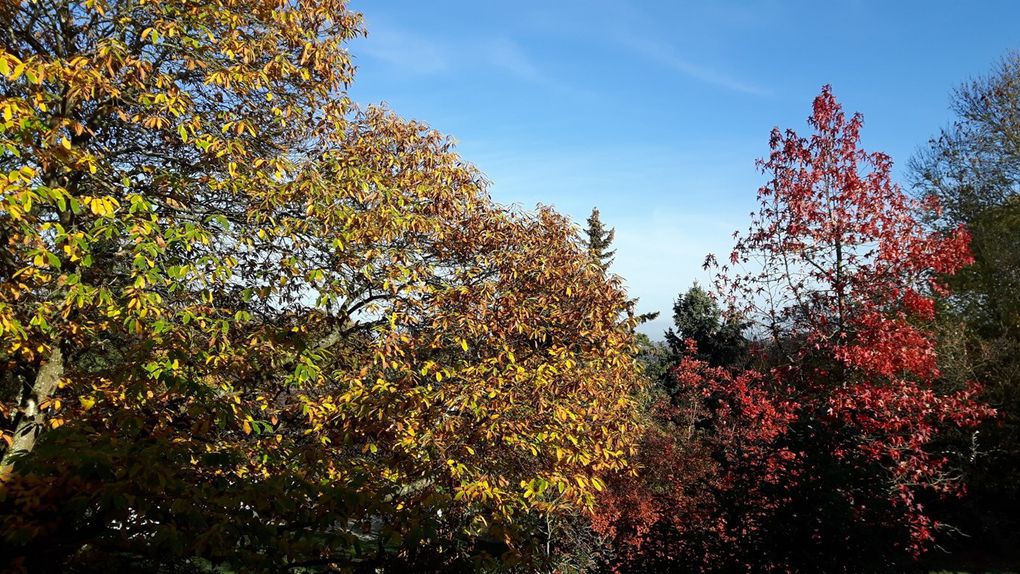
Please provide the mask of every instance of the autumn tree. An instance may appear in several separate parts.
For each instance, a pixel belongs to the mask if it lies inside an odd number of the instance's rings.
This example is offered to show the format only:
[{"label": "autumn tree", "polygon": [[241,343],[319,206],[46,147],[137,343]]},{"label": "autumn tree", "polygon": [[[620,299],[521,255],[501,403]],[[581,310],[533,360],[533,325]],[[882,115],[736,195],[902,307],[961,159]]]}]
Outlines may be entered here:
[{"label": "autumn tree", "polygon": [[[696,284],[686,293],[679,296],[674,306],[674,327],[665,332],[665,343],[650,343],[640,356],[653,384],[643,398],[645,419],[635,472],[614,475],[593,523],[595,531],[612,541],[614,553],[606,566],[614,572],[681,572],[723,570],[740,567],[733,557],[738,538],[727,525],[725,515],[737,513],[721,506],[730,479],[717,457],[738,463],[760,464],[767,457],[739,458],[738,453],[754,450],[764,455],[774,433],[784,430],[779,407],[768,403],[769,397],[749,387],[749,378],[761,376],[751,371],[736,374],[729,369],[742,364],[747,344],[741,333],[745,325],[727,316],[712,296]],[[751,528],[747,515],[739,527]]]},{"label": "autumn tree", "polygon": [[483,555],[527,557],[530,538],[515,530],[522,517],[584,511],[602,486],[600,475],[627,465],[633,433],[633,327],[618,319],[628,303],[619,281],[593,268],[575,227],[553,211],[511,212],[490,202],[480,175],[457,156],[444,136],[380,108],[358,108],[346,94],[355,72],[344,43],[362,33],[361,20],[342,0],[191,2],[25,1],[1,5],[0,86],[0,323],[2,474],[2,555],[16,566],[59,571],[71,560],[82,569],[223,565],[249,570],[368,568],[409,564],[440,569]]},{"label": "autumn tree", "polygon": [[802,470],[789,487],[793,503],[782,508],[767,543],[790,553],[784,560],[803,560],[803,565],[828,563],[834,568],[854,568],[852,556],[867,557],[865,564],[878,564],[922,552],[934,539],[938,526],[925,511],[920,496],[925,493],[958,494],[962,486],[951,466],[951,453],[935,452],[931,441],[950,428],[971,428],[992,413],[975,399],[978,387],[968,382],[953,390],[940,386],[933,326],[936,294],[946,292],[940,278],[952,275],[971,262],[967,231],[961,227],[929,233],[914,214],[938,209],[937,202],[912,200],[890,179],[891,159],[882,153],[868,153],[858,148],[862,116],[846,117],[827,86],[815,101],[809,123],[816,132],[806,139],[791,131],[773,130],[770,157],[759,164],[772,178],[759,192],[761,207],[748,232],[739,237],[729,262],[752,269],[745,274],[722,275],[721,286],[752,316],[756,316],[775,353],[776,364],[766,379],[770,392],[796,403],[796,417],[781,444],[792,453],[790,464]]},{"label": "autumn tree", "polygon": [[[774,130],[771,139],[772,154],[759,165],[772,179],[759,190],[760,208],[747,233],[739,236],[728,266],[720,269],[718,290],[729,298],[732,313],[749,319],[759,347],[756,369],[715,368],[699,357],[695,341],[675,373],[678,393],[700,398],[665,419],[685,424],[714,465],[704,472],[681,474],[665,448],[653,455],[636,500],[626,504],[622,522],[630,554],[621,567],[637,572],[670,556],[685,556],[688,564],[673,564],[676,571],[883,571],[899,567],[931,545],[939,526],[924,509],[925,497],[959,494],[963,486],[953,468],[954,454],[935,448],[937,438],[951,429],[972,429],[993,412],[975,399],[979,389],[969,382],[950,389],[940,380],[934,334],[935,294],[946,292],[941,278],[954,274],[971,261],[964,228],[929,233],[915,214],[938,205],[909,199],[890,179],[890,158],[858,149],[861,116],[846,117],[827,86],[814,101],[810,137]],[[692,513],[687,499],[707,498],[710,516]],[[706,489],[692,491],[679,476],[697,476]],[[664,531],[676,545],[657,544]],[[690,540],[708,541],[692,549]],[[713,556],[707,565],[695,557]]]},{"label": "autumn tree", "polygon": [[767,392],[762,372],[713,366],[700,358],[693,340],[674,371],[672,394],[655,402],[640,447],[636,472],[617,476],[609,485],[595,528],[614,542],[615,555],[609,566],[613,572],[717,572],[767,570],[775,565],[769,552],[757,544],[772,514],[790,499],[777,495],[787,473],[796,471],[789,467],[790,450],[777,445],[795,418],[795,403]]},{"label": "autumn tree", "polygon": [[972,444],[970,435],[957,436],[957,446],[975,451],[967,470],[971,487],[964,503],[945,509],[967,536],[960,536],[946,547],[958,554],[968,554],[993,569],[997,560],[1007,564],[1018,560],[1015,548],[1020,548],[1020,491],[1012,478],[1020,471],[1020,434],[1020,379],[1016,376],[1020,346],[1020,194],[1020,53],[1008,53],[989,76],[970,81],[956,90],[951,102],[957,118],[910,164],[917,195],[937,198],[946,208],[929,222],[935,229],[948,229],[964,224],[972,235],[973,264],[947,280],[954,294],[944,302],[940,333],[940,365],[945,378],[954,382],[974,377],[984,382],[984,399],[997,408],[1001,417],[985,424]]}]

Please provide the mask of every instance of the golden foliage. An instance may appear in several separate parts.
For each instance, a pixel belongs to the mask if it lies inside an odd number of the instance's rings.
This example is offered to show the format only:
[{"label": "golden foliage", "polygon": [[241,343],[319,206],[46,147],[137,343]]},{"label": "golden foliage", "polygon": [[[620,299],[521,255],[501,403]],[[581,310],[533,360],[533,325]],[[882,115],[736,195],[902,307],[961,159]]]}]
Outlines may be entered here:
[{"label": "golden foliage", "polygon": [[[114,468],[145,438],[165,448],[144,452],[160,484],[179,477],[204,497],[211,488],[268,497],[289,495],[268,490],[280,476],[309,490],[291,501],[332,527],[356,516],[316,506],[316,493],[339,486],[386,505],[395,516],[441,497],[482,523],[509,522],[518,511],[551,513],[591,505],[603,473],[626,468],[635,424],[631,392],[637,383],[631,327],[618,319],[628,303],[622,288],[590,260],[571,223],[545,207],[532,215],[492,204],[481,176],[454,153],[444,136],[379,108],[358,109],[346,96],[355,71],[344,42],[362,33],[359,19],[341,0],[103,1],[24,1],[0,8],[5,24],[0,64],[0,355],[7,368],[0,421],[7,444],[27,428],[24,393],[57,348],[67,357],[53,401],[43,396],[49,445],[60,455],[22,457],[22,475],[48,472],[63,489],[88,452],[103,451]],[[6,532],[35,525],[30,501],[43,497],[27,477],[20,486]],[[139,488],[127,474],[104,483],[74,482],[81,492]],[[142,530],[160,528],[137,501],[135,511],[119,514]],[[269,515],[258,520],[283,527],[288,519]],[[208,521],[242,522],[228,513]],[[166,466],[185,460],[186,472]]]}]

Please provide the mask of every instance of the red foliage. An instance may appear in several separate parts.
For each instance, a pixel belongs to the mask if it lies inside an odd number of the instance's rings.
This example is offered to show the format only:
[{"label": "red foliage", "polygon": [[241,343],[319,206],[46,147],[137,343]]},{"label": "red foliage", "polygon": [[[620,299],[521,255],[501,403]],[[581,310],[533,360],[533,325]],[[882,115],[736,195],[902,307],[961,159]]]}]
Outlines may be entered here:
[{"label": "red foliage", "polygon": [[[789,429],[796,416],[797,404],[768,391],[764,375],[752,370],[735,372],[697,359],[695,344],[689,340],[688,356],[676,367],[677,395],[657,402],[652,410],[653,424],[649,425],[641,448],[640,472],[635,476],[619,477],[603,498],[599,513],[594,522],[596,530],[615,539],[618,552],[617,570],[633,572],[686,570],[707,571],[734,566],[734,551],[756,535],[765,519],[783,500],[765,493],[795,475],[797,453],[775,445]],[[730,493],[740,490],[739,513],[727,506]],[[749,475],[757,478],[753,483],[746,480]]]},{"label": "red foliage", "polygon": [[653,408],[656,424],[649,425],[642,442],[639,463],[641,470],[638,474],[614,477],[599,502],[599,512],[593,516],[593,526],[598,533],[614,540],[616,552],[615,571],[637,571],[676,562],[710,564],[721,546],[734,542],[728,538],[723,516],[715,509],[712,493],[721,487],[716,467],[706,446],[690,439],[682,417],[684,413],[666,401],[659,401]]},{"label": "red foliage", "polygon": [[[629,547],[641,552],[651,543],[648,533],[667,519],[679,539],[694,531],[710,529],[727,548],[701,549],[751,568],[747,553],[759,552],[753,569],[797,570],[788,561],[793,553],[852,552],[854,542],[879,555],[917,555],[933,540],[935,525],[917,498],[925,491],[941,495],[962,492],[963,485],[949,470],[950,458],[931,447],[944,430],[972,427],[995,412],[976,400],[977,385],[947,390],[940,381],[931,322],[935,314],[934,295],[946,293],[938,278],[953,274],[972,261],[965,228],[946,235],[928,232],[916,217],[925,210],[937,210],[937,205],[912,199],[890,180],[891,158],[858,149],[861,116],[846,117],[827,86],[816,99],[809,122],[816,132],[808,138],[773,130],[770,157],[758,165],[773,178],[758,191],[761,208],[731,254],[731,264],[750,271],[733,274],[724,266],[717,288],[728,297],[735,311],[756,319],[764,350],[760,370],[734,373],[687,359],[675,371],[681,388],[696,392],[701,401],[676,404],[680,411],[695,409],[702,431],[689,437],[714,465],[698,496],[712,500],[708,517],[689,510],[690,501],[681,499],[690,477],[675,475],[672,451],[659,449],[646,457],[643,483],[624,497],[654,497],[619,504],[630,528]],[[655,485],[667,484],[674,497],[656,498]],[[692,416],[690,412],[666,413],[666,421]],[[888,539],[875,538],[880,529]]]},{"label": "red foliage", "polygon": [[[936,309],[931,292],[945,292],[938,277],[953,274],[973,261],[968,248],[969,235],[962,227],[947,235],[925,231],[916,214],[938,206],[913,200],[890,180],[891,159],[883,153],[868,153],[858,148],[861,115],[847,119],[827,86],[816,100],[810,122],[816,133],[809,138],[773,130],[770,158],[760,166],[774,178],[758,192],[762,206],[747,235],[737,240],[736,256],[739,263],[761,262],[762,268],[726,282],[747,304],[762,310],[775,346],[786,350],[784,363],[772,372],[794,387],[804,417],[817,417],[817,429],[835,439],[831,455],[854,464],[877,464],[884,472],[874,473],[873,480],[888,482],[889,504],[901,511],[903,524],[910,528],[911,550],[917,554],[932,538],[931,522],[915,499],[919,489],[955,492],[963,485],[946,473],[947,457],[929,452],[928,445],[946,427],[971,427],[994,412],[975,401],[976,387],[940,392],[934,335],[929,328]],[[876,502],[850,496],[852,506]],[[861,458],[846,456],[851,450],[865,455]]]}]

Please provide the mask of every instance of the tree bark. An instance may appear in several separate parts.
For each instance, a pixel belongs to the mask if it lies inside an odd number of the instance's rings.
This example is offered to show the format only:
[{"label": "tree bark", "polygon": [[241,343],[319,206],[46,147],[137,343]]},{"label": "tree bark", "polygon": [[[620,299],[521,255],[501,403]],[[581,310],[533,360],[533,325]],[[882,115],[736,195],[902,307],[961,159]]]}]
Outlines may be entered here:
[{"label": "tree bark", "polygon": [[33,450],[38,436],[44,425],[44,416],[39,405],[50,399],[64,371],[63,355],[59,345],[54,345],[49,355],[38,371],[31,387],[26,388],[21,400],[20,411],[11,443],[6,451],[0,464],[0,475],[6,474],[13,464],[15,457],[27,454]]}]

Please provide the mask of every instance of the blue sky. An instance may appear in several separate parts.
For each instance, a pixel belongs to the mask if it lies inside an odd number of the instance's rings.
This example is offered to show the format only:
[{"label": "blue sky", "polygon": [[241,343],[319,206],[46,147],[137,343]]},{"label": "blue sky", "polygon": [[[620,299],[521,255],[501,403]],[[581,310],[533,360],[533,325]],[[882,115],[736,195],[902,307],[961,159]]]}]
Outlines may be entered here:
[{"label": "blue sky", "polygon": [[900,178],[910,157],[951,118],[949,92],[965,80],[986,74],[1007,50],[1020,48],[1020,1],[726,1],[480,0],[353,0],[352,7],[364,13],[369,36],[350,45],[360,71],[351,93],[359,103],[385,103],[402,116],[423,121],[456,139],[460,153],[492,181],[491,193],[498,202],[532,208],[538,203],[552,205],[582,224],[593,206],[599,206],[604,221],[617,229],[618,256],[612,270],[625,278],[642,311],[661,310],[662,316],[642,329],[657,339],[668,325],[673,299],[694,281],[710,282],[700,265],[708,252],[728,254],[733,230],[746,228],[762,177],[754,161],[767,153],[769,131],[775,126],[805,131],[810,101],[828,83],[846,110],[865,114],[864,148],[891,154]]}]

